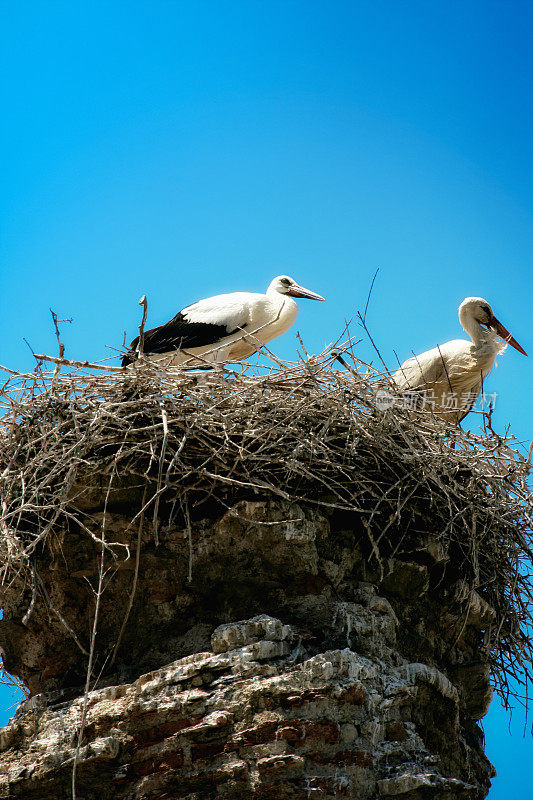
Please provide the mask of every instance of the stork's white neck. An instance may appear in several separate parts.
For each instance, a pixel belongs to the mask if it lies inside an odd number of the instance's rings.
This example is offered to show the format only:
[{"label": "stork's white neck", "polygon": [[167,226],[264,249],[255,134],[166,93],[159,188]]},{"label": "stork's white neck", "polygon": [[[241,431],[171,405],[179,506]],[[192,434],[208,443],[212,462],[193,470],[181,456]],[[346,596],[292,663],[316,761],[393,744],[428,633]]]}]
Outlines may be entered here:
[{"label": "stork's white neck", "polygon": [[485,330],[477,320],[472,315],[465,315],[465,318],[461,320],[462,327],[470,337],[476,347],[477,347],[484,343],[491,334],[491,330]]},{"label": "stork's white neck", "polygon": [[473,356],[480,362],[490,362],[489,370],[491,369],[498,354],[504,351],[507,345],[501,342],[496,332],[491,329],[485,329],[475,318],[472,314],[464,314],[460,320],[462,327],[468,334],[472,340],[474,347]]},{"label": "stork's white neck", "polygon": [[494,340],[496,336],[495,332],[490,329],[485,329],[474,316],[470,310],[466,311],[460,310],[459,316],[462,327],[472,340],[476,349],[485,345],[489,342]]},{"label": "stork's white neck", "polygon": [[280,300],[291,299],[287,293],[281,292],[277,289],[275,285],[270,284],[266,291],[266,296]]},{"label": "stork's white neck", "polygon": [[266,291],[267,298],[268,297],[275,301],[278,308],[285,306],[287,308],[297,308],[297,305],[294,299],[287,294],[279,291],[274,287],[271,284]]}]

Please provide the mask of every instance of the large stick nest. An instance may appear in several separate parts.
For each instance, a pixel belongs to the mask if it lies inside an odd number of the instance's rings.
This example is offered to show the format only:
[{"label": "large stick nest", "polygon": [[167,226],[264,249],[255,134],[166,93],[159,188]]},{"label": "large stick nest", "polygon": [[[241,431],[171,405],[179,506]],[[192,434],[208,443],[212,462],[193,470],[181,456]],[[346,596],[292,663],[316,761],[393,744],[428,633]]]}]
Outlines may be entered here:
[{"label": "large stick nest", "polygon": [[2,583],[25,577],[34,594],[39,591],[32,565],[56,525],[73,518],[88,532],[75,497],[85,486],[107,482],[109,489],[126,479],[148,487],[142,514],[153,523],[156,540],[161,520],[216,501],[229,506],[240,497],[259,493],[357,514],[368,549],[368,558],[378,570],[397,552],[405,538],[430,533],[455,553],[455,572],[495,610],[496,620],[485,632],[486,649],[497,691],[507,700],[510,684],[520,687],[512,692],[523,696],[532,660],[531,497],[527,483],[530,462],[511,436],[499,436],[489,429],[476,434],[450,427],[429,412],[407,410],[399,404],[382,410],[377,393],[379,375],[348,353],[349,369],[339,369],[333,353],[327,351],[320,356],[267,368],[253,367],[195,374],[149,368],[101,373],[79,370],[11,374],[2,389],[3,410],[0,461],[2,510],[0,536]]}]

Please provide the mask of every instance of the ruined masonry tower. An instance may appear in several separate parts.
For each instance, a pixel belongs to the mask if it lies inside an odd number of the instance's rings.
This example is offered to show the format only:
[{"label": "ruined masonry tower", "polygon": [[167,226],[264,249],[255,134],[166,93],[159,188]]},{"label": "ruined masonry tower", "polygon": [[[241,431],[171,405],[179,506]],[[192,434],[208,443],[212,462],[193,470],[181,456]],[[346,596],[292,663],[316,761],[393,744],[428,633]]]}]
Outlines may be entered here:
[{"label": "ruined masonry tower", "polygon": [[[381,583],[369,576],[353,531],[342,528],[342,520],[287,503],[242,501],[217,520],[198,525],[193,532],[194,561],[192,581],[187,580],[189,539],[178,527],[163,536],[157,549],[147,535],[143,541],[135,615],[127,635],[128,664],[110,685],[91,691],[78,767],[78,795],[86,800],[189,798],[431,798],[484,798],[492,771],[484,755],[477,720],[485,713],[490,697],[487,667],[457,665],[449,678],[434,665],[448,642],[446,635],[460,598],[451,598],[447,609],[428,591],[430,570],[447,556],[428,537],[422,552],[426,564],[398,559],[389,564],[390,571]],[[82,705],[80,689],[60,688],[78,658],[75,643],[58,628],[51,632],[44,618],[31,630],[14,630],[16,623],[5,622],[12,648],[8,661],[24,673],[36,694],[0,734],[0,796],[36,800],[70,797],[70,773]],[[79,591],[79,576],[89,573],[95,552],[79,552],[80,541],[64,541],[47,567],[54,576],[54,602],[65,615],[75,602],[79,623],[91,621],[90,590]],[[112,637],[116,603],[131,581],[131,570],[123,570],[106,601],[101,635]],[[462,647],[470,649],[491,610],[480,601],[470,604]],[[116,540],[128,527],[128,515],[110,511]],[[60,565],[76,558],[78,570],[70,574]],[[237,621],[219,625],[226,616]]]},{"label": "ruined masonry tower", "polygon": [[[161,423],[161,388],[157,385],[142,407],[113,387],[103,414],[100,383],[92,400],[49,404],[49,436],[62,435],[39,478],[40,498],[45,497],[59,452],[69,454],[57,485],[57,505],[42,500],[50,525],[26,508],[8,544],[14,554],[32,525],[44,534],[1,590],[0,640],[6,669],[22,679],[32,694],[0,734],[0,797],[24,800],[66,800],[71,797],[74,760],[76,800],[298,800],[346,798],[365,800],[483,800],[494,772],[484,753],[480,721],[492,700],[486,638],[497,613],[458,566],[461,540],[442,534],[450,514],[433,489],[427,494],[420,477],[428,460],[418,443],[405,445],[405,482],[398,483],[411,505],[379,486],[379,498],[390,499],[393,524],[377,502],[341,505],[342,477],[351,468],[366,492],[370,467],[351,466],[350,458],[375,458],[372,440],[364,452],[347,405],[347,388],[301,404],[302,432],[297,437],[270,426],[257,430],[259,415],[248,398],[223,381],[208,389],[217,401],[204,428],[184,416],[184,403],[197,404],[201,385],[165,407],[166,427]],[[456,468],[460,455],[439,445],[434,459],[451,464],[447,473],[469,490],[468,507],[476,503],[470,472]],[[324,469],[323,490],[311,488],[301,476],[324,461],[318,450],[326,437],[330,462]],[[42,442],[43,399],[18,436],[36,424]],[[402,448],[397,420],[391,417],[391,461]],[[366,433],[375,420],[377,438],[388,419],[371,412],[364,421]],[[374,478],[395,485],[383,460]],[[266,435],[282,455],[262,454]],[[284,470],[282,477],[266,486],[266,470]],[[270,398],[259,385],[252,399],[263,404]],[[90,656],[93,670],[88,695],[83,694]],[[112,428],[135,413],[135,426]],[[276,397],[263,413],[280,414]],[[480,530],[485,499],[476,506]],[[291,382],[288,404],[299,398]],[[124,429],[133,443],[126,453]],[[71,450],[65,425],[73,429]],[[256,437],[250,445],[240,430]],[[446,492],[452,478],[440,481]]]}]

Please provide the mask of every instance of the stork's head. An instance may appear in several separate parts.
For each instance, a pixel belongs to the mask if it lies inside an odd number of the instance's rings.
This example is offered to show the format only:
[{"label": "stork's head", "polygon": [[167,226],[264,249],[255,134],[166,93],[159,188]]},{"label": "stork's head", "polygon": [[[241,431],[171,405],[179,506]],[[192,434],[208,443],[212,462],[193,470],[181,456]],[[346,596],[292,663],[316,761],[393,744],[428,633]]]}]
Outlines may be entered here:
[{"label": "stork's head", "polygon": [[273,279],[267,290],[267,294],[274,292],[295,297],[312,299],[322,301],[326,300],[323,297],[301,286],[288,276],[284,275],[280,275]]},{"label": "stork's head", "polygon": [[485,299],[478,297],[468,297],[463,301],[459,307],[459,319],[462,327],[472,336],[472,325],[476,323],[484,329],[490,329],[507,342],[518,351],[527,356],[525,351],[496,317],[490,305]]}]

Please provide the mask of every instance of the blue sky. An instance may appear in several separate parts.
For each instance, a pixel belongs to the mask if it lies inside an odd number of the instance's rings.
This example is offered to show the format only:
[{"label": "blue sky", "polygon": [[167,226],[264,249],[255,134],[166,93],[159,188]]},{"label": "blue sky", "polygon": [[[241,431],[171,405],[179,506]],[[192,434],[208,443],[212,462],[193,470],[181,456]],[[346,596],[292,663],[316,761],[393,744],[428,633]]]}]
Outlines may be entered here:
[{"label": "blue sky", "polygon": [[[150,326],[160,324],[194,299],[236,289],[263,291],[273,276],[284,272],[327,298],[327,303],[302,302],[297,326],[272,347],[287,358],[296,352],[296,327],[312,352],[338,337],[346,319],[363,307],[374,270],[380,267],[367,321],[387,361],[394,367],[394,349],[401,359],[460,334],[456,310],[465,295],[483,295],[526,350],[533,351],[530,319],[532,294],[532,36],[533,6],[524,0],[321,2],[237,0],[230,2],[98,2],[83,4],[52,1],[2,4],[0,19],[2,194],[0,198],[1,362],[22,370],[34,366],[24,336],[36,351],[57,351],[48,307],[74,322],[62,328],[67,357],[101,359],[135,335],[139,319],[138,298],[148,294]],[[531,738],[522,739],[523,716],[516,712],[510,729],[495,703],[485,723],[488,754],[499,770],[490,799],[524,796],[533,746]],[[498,394],[494,424],[502,430],[507,424],[521,441],[531,440],[530,414],[533,374],[531,361],[509,349],[486,385]],[[362,358],[371,356],[368,346],[360,345]]]}]

